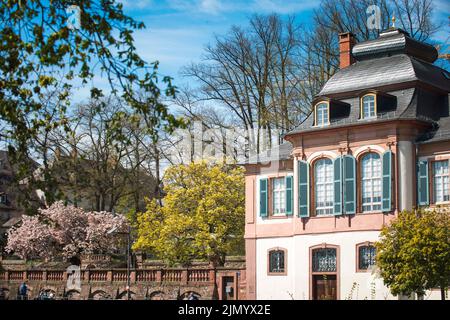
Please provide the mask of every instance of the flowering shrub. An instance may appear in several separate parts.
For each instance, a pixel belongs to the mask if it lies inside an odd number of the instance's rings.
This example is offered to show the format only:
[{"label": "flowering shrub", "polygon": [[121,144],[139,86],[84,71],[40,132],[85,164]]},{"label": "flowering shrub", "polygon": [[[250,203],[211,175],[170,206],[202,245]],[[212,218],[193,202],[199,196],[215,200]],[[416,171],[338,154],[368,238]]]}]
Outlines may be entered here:
[{"label": "flowering shrub", "polygon": [[66,206],[61,201],[56,203],[45,209],[40,209],[38,214],[34,216],[23,216],[21,225],[10,229],[7,234],[8,239],[6,249],[7,253],[13,253],[18,256],[25,259],[38,258],[52,258],[56,256],[61,256],[65,258],[69,258],[84,253],[92,253],[96,252],[107,253],[116,249],[118,242],[117,232],[108,232],[112,230],[119,231],[126,230],[127,222],[124,216],[119,215],[115,215],[109,212],[90,212],[70,205]]}]

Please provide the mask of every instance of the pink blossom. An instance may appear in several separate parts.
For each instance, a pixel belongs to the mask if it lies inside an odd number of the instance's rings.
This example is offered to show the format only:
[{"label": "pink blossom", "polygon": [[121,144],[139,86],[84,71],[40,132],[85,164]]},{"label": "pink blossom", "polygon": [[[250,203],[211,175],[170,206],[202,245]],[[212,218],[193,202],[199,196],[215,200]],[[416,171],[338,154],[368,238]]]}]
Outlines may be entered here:
[{"label": "pink blossom", "polygon": [[[39,210],[39,214],[35,216],[23,216],[21,225],[13,228],[8,231],[8,240],[6,248],[7,252],[16,254],[17,256],[28,259],[35,258],[52,258],[56,256],[60,256],[68,258],[84,253],[108,253],[117,249],[118,243],[118,232],[126,230],[127,222],[124,216],[120,215],[115,215],[109,212],[91,212],[69,205],[67,206],[61,201],[53,204],[49,208]],[[116,230],[116,232],[107,232],[112,230]]]}]

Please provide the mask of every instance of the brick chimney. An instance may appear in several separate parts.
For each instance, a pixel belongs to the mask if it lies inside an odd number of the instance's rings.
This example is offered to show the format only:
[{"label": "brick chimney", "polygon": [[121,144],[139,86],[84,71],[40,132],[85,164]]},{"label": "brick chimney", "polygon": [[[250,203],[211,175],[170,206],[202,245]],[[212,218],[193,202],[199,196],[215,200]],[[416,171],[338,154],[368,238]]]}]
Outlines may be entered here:
[{"label": "brick chimney", "polygon": [[340,60],[340,69],[342,69],[347,67],[354,63],[355,61],[354,57],[352,55],[352,49],[355,43],[355,38],[353,34],[349,32],[345,33],[343,33],[339,34],[339,38]]}]

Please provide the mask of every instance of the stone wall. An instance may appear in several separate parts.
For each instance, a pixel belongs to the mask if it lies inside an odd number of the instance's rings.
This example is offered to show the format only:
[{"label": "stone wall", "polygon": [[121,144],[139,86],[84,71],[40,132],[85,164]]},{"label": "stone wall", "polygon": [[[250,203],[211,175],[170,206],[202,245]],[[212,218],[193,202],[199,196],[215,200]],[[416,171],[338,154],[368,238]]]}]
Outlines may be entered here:
[{"label": "stone wall", "polygon": [[[152,269],[132,269],[129,274],[130,282],[130,299],[161,299],[165,300],[186,298],[191,291],[201,299],[245,299],[245,267],[235,268],[222,267],[217,269],[201,267],[188,268]],[[28,299],[36,299],[42,291],[50,293],[57,299],[127,299],[128,295],[127,287],[128,273],[126,269],[104,269],[80,270],[76,277],[70,271],[64,270],[17,270],[0,270],[0,299],[17,299],[20,285],[26,280],[29,290]],[[225,287],[231,287],[232,296],[229,294],[230,289]]]}]

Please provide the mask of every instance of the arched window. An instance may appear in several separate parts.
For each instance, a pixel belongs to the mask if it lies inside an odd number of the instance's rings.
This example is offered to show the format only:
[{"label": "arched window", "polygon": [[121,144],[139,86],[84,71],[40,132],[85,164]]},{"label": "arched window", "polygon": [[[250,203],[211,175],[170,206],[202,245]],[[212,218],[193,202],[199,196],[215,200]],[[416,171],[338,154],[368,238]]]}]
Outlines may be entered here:
[{"label": "arched window", "polygon": [[336,248],[321,248],[312,250],[312,272],[336,272],[337,268],[337,259]]},{"label": "arched window", "polygon": [[376,117],[376,108],[375,95],[371,94],[369,95],[365,95],[362,99],[362,103],[361,101],[362,107],[361,106],[362,117],[363,119],[372,118]]},{"label": "arched window", "polygon": [[329,110],[328,103],[324,102],[317,104],[315,108],[315,122],[316,126],[321,126],[328,125],[329,123]]},{"label": "arched window", "polygon": [[315,183],[315,211],[317,216],[333,214],[334,192],[334,187],[333,183],[334,178],[333,173],[333,164],[331,159],[325,158],[318,160],[315,164],[315,171],[314,175]]},{"label": "arched window", "polygon": [[284,249],[274,249],[269,251],[269,258],[268,256],[269,262],[269,274],[273,273],[274,274],[285,274],[286,270],[285,261],[285,255],[286,253]]},{"label": "arched window", "polygon": [[358,261],[357,262],[358,270],[363,271],[369,270],[371,267],[375,265],[376,251],[376,250],[375,246],[371,243],[366,243],[357,246],[357,257]]},{"label": "arched window", "polygon": [[362,157],[361,164],[361,176],[362,212],[378,211],[382,210],[381,209],[382,183],[381,161],[381,157],[376,153],[369,153]]}]

